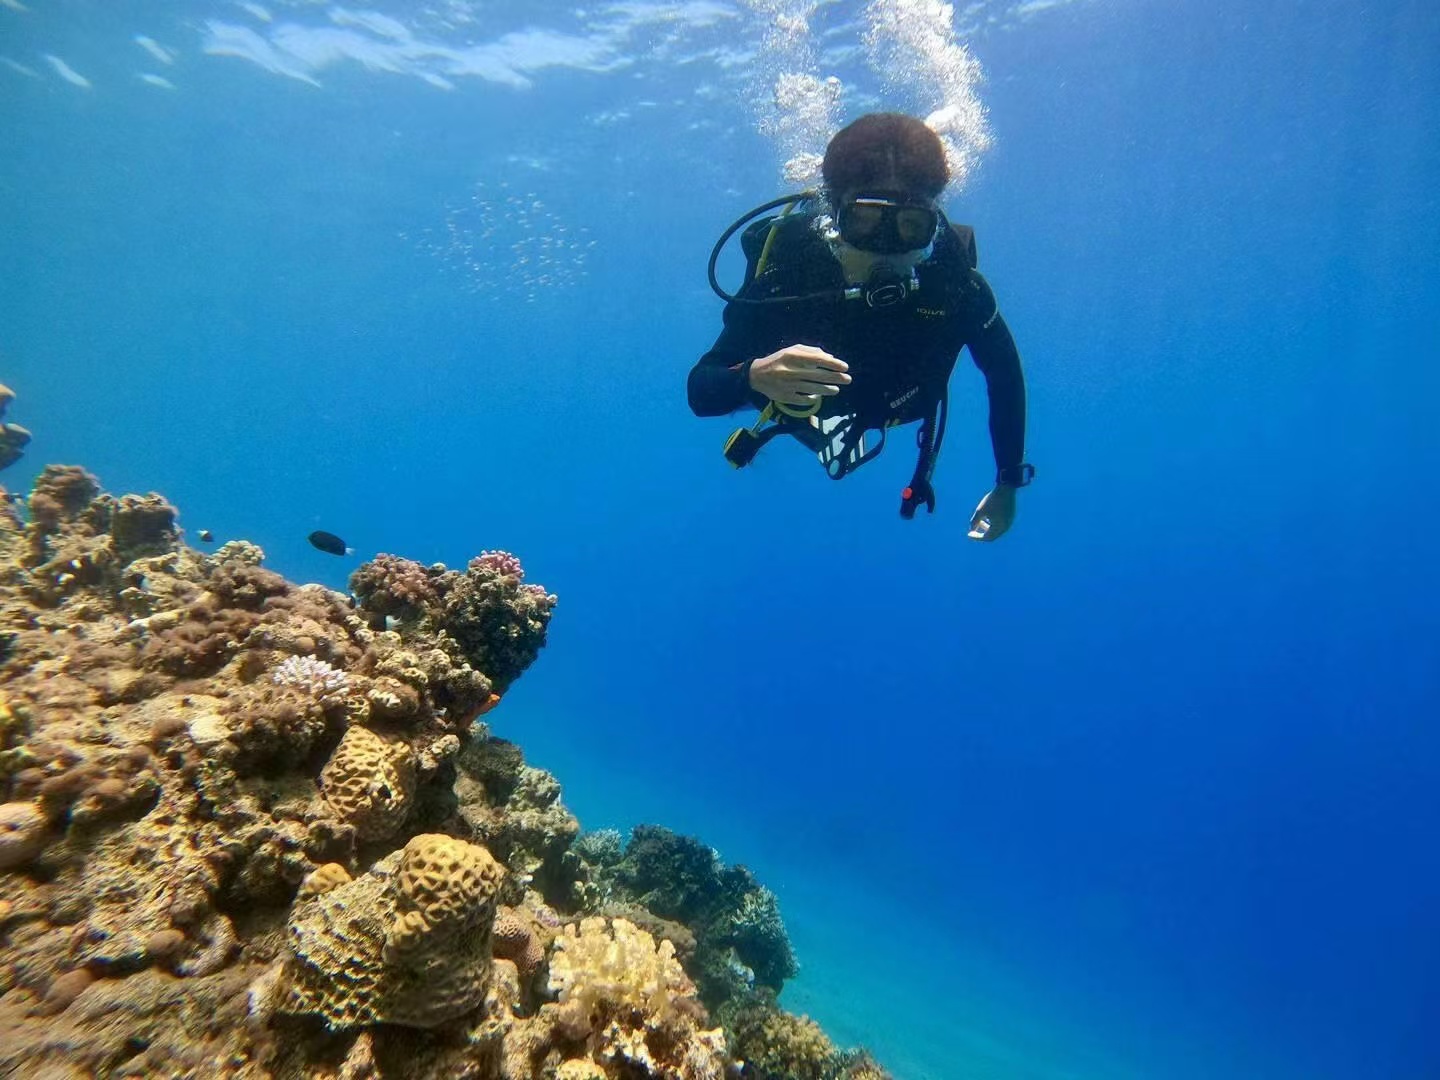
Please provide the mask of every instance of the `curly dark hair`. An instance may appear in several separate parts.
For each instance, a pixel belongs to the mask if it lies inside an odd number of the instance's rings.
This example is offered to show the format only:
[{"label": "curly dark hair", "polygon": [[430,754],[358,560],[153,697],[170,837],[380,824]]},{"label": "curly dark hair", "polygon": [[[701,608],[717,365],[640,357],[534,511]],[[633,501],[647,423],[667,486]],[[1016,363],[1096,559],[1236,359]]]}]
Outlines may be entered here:
[{"label": "curly dark hair", "polygon": [[904,192],[930,199],[937,197],[949,181],[950,174],[943,145],[938,135],[917,118],[901,113],[873,113],[861,117],[839,131],[829,142],[822,162],[822,175],[827,189],[834,194],[876,185],[893,186],[897,181]]}]

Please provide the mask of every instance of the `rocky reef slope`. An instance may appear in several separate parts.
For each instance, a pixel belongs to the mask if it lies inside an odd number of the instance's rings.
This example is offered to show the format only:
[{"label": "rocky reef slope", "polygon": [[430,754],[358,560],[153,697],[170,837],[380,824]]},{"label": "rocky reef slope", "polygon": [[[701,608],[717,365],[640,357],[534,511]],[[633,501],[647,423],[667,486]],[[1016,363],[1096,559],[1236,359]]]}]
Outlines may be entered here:
[{"label": "rocky reef slope", "polygon": [[206,555],[184,544],[174,508],[158,495],[108,496],[82,468],[48,467],[25,499],[0,502],[0,1076],[23,1077],[241,1077],[685,1080],[872,1080],[886,1075],[865,1053],[839,1051],[813,1022],[783,1011],[775,996],[797,969],[773,893],[699,841],[656,826],[583,834],[552,775],[527,765],[518,747],[491,735],[483,719],[540,653],[557,598],[529,582],[514,555],[485,551],[459,571],[382,554],[355,571],[350,595],[290,582],[264,568],[261,550],[241,540]]}]

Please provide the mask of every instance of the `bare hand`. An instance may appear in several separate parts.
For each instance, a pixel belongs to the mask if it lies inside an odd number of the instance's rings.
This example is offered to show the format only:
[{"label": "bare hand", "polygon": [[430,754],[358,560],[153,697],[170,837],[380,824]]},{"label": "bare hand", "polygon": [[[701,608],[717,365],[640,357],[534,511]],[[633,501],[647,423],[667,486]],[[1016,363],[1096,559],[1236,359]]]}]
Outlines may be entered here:
[{"label": "bare hand", "polygon": [[1013,523],[1016,511],[1016,488],[1006,485],[997,485],[983,498],[972,516],[970,529],[967,535],[971,539],[984,542],[993,542],[1006,533]]},{"label": "bare hand", "polygon": [[841,387],[851,383],[847,363],[819,348],[805,345],[791,345],[756,360],[750,366],[749,379],[751,387],[779,404],[798,407],[818,405],[822,398],[837,395]]}]

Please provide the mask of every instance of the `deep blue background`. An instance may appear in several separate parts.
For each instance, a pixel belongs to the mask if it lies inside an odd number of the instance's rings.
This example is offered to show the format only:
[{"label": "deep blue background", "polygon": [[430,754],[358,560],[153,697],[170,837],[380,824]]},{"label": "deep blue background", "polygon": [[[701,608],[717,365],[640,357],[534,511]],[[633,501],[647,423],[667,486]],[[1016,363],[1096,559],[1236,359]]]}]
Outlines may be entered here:
[{"label": "deep blue background", "polygon": [[[121,72],[89,91],[0,71],[0,377],[21,393],[10,417],[37,433],[31,455],[5,477],[18,487],[45,461],[85,463],[112,490],[161,490],[182,508],[184,525],[257,540],[281,572],[342,587],[349,568],[304,546],[311,528],[335,529],[358,548],[458,564],[485,547],[509,547],[560,600],[548,650],[493,719],[560,778],[587,827],[657,820],[698,833],[777,888],[807,969],[786,998],[883,1053],[902,1076],[1427,1078],[1438,1075],[1440,766],[1435,405],[1440,354],[1440,16],[1432,4],[1074,4],[974,39],[997,145],[950,215],[976,225],[982,262],[1027,360],[1036,485],[1023,493],[1015,531],[993,547],[964,539],[967,516],[991,479],[980,376],[961,362],[935,517],[902,523],[894,511],[912,462],[906,442],[840,485],[787,447],[734,474],[718,455],[730,421],[696,421],[684,407],[683,375],[719,327],[702,271],[711,240],[733,216],[778,190],[773,154],[732,101],[718,130],[686,132],[690,69],[669,71],[663,92],[625,76],[549,73],[527,92],[467,83],[454,93],[343,68],[316,89],[188,49],[160,92]],[[596,242],[584,282],[536,299],[476,297],[412,241],[477,182],[531,188]],[[100,72],[137,29],[186,26],[165,11],[38,2],[26,17],[0,10],[0,51],[43,71],[44,51]],[[609,126],[576,118],[647,95],[663,103]],[[942,1045],[963,1025],[1006,1047],[969,1058]],[[558,162],[534,174],[515,155]]]}]

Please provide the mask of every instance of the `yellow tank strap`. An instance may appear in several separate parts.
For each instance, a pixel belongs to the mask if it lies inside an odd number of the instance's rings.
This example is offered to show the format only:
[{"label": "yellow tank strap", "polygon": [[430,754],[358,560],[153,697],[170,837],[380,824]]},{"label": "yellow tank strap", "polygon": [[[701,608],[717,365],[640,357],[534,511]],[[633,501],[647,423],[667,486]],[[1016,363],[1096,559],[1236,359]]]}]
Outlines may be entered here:
[{"label": "yellow tank strap", "polygon": [[[802,408],[779,403],[772,400],[757,422],[757,426],[770,418],[773,409],[793,418],[807,418],[815,415],[821,407],[822,401],[818,396],[813,403]],[[768,263],[780,222],[792,212],[798,202],[793,202],[788,204],[768,230],[766,239],[756,266],[755,277],[759,277]]]}]

